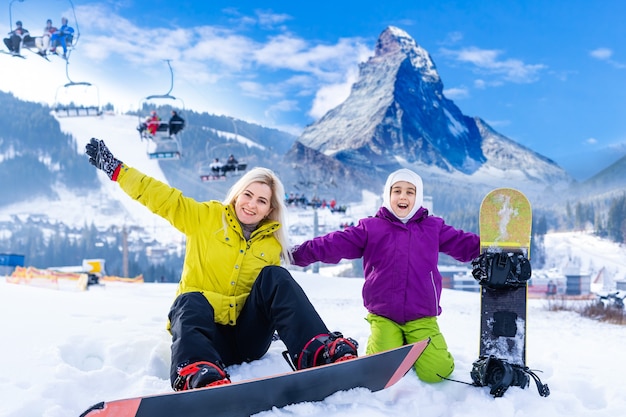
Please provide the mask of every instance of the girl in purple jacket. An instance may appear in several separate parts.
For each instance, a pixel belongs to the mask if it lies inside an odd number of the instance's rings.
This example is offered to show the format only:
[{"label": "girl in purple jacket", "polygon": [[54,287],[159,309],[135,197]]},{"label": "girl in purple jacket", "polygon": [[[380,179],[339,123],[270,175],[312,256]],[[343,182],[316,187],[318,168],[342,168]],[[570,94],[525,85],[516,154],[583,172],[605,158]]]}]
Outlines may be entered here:
[{"label": "girl in purple jacket", "polygon": [[428,382],[438,382],[451,374],[454,369],[454,361],[436,320],[442,309],[439,304],[442,287],[442,278],[437,268],[439,252],[445,253],[462,262],[467,262],[479,256],[479,236],[456,229],[446,224],[443,219],[430,215],[423,206],[423,183],[419,175],[409,169],[400,169],[390,174],[384,187],[383,204],[374,217],[361,219],[357,225],[307,241],[291,249],[295,265],[305,266],[317,261],[328,263],[337,263],[342,259],[352,259],[363,258],[365,281],[362,292],[371,331],[366,350],[367,355],[430,338],[431,342],[414,366],[419,379]]}]

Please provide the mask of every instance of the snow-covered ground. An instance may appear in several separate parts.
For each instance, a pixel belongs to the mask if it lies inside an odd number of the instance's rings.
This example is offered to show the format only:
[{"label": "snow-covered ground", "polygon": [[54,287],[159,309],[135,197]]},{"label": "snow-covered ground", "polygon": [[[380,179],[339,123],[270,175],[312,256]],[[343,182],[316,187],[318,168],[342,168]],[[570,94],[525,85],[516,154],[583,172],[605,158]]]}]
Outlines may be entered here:
[{"label": "snow-covered ground", "polygon": [[[86,292],[62,291],[6,283],[0,277],[0,314],[2,318],[3,342],[0,348],[0,417],[57,417],[78,416],[88,407],[100,401],[171,391],[168,377],[170,337],[165,328],[166,316],[175,291],[175,284],[147,284],[107,283],[105,288],[94,288]],[[432,385],[420,382],[412,370],[395,386],[375,394],[361,388],[338,393],[319,403],[305,403],[265,412],[258,416],[408,416],[412,415],[482,417],[486,415],[511,416],[620,416],[626,409],[623,380],[626,373],[624,346],[626,327],[597,322],[570,312],[548,312],[544,300],[534,299],[529,301],[527,362],[550,387],[552,393],[546,399],[538,395],[534,384],[523,390],[512,386],[502,398],[493,399],[486,388],[477,388],[453,382]],[[300,272],[293,272],[331,330],[339,330],[358,340],[363,354],[369,330],[360,296],[362,279],[330,277]],[[457,363],[452,378],[470,382],[469,371],[478,354],[479,298],[477,293],[443,290],[440,325]],[[234,381],[289,371],[281,355],[284,345],[275,341],[266,357],[252,363],[229,367],[229,371]]]}]

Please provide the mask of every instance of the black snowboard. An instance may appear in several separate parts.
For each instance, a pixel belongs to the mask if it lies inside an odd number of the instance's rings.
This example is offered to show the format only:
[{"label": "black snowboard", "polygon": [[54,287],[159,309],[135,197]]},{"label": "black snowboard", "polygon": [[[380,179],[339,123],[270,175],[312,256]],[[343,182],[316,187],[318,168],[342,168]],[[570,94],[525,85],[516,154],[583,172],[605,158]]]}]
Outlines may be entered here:
[{"label": "black snowboard", "polygon": [[[524,282],[523,285],[515,286],[505,285],[501,288],[494,288],[485,285],[481,285],[481,317],[480,356],[493,356],[524,367],[526,354],[526,332],[527,286]],[[502,188],[491,191],[481,202],[479,221],[481,254],[516,254],[530,260],[530,246],[532,219],[532,213],[529,201],[520,191],[509,188]]]},{"label": "black snowboard", "polygon": [[207,388],[113,401],[96,404],[83,413],[80,417],[187,417],[248,416],[277,407],[282,407],[300,402],[321,401],[336,392],[361,387],[374,391],[382,390],[398,382],[411,368],[430,341],[426,340],[381,353],[364,356],[350,360],[294,372]]}]

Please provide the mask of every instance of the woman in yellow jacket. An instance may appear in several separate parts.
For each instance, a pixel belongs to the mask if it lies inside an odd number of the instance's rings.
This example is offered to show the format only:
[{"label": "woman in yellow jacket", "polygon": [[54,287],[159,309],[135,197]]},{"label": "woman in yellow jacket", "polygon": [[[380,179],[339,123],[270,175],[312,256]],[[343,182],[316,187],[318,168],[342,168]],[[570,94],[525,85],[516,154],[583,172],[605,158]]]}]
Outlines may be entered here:
[{"label": "woman in yellow jacket", "polygon": [[224,367],[261,358],[269,349],[274,331],[278,332],[289,352],[290,357],[297,370],[356,357],[358,345],[353,339],[329,331],[301,288],[286,269],[280,267],[281,259],[288,263],[290,258],[286,233],[281,226],[285,213],[283,185],[270,169],[255,168],[239,179],[230,190],[224,202],[212,201],[200,202],[185,196],[179,191],[124,164],[113,156],[102,140],[92,138],[86,149],[90,163],[102,170],[131,197],[171,223],[176,228],[186,235],[186,251],[182,274],[175,299],[169,313],[169,329],[172,335],[170,379],[174,390],[184,390],[231,382]]}]

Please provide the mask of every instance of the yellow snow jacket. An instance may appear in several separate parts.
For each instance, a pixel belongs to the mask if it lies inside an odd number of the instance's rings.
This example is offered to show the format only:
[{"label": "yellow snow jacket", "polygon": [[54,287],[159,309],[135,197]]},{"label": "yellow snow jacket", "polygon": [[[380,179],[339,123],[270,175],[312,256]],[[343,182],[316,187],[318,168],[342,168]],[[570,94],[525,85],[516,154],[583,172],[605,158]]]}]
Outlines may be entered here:
[{"label": "yellow snow jacket", "polygon": [[226,205],[218,201],[199,202],[183,195],[181,191],[148,176],[131,167],[122,164],[117,180],[122,188],[128,195],[168,221],[186,236],[186,251],[182,274],[176,295],[188,292],[202,292],[214,309],[216,324],[235,325],[240,312],[262,268],[269,265],[280,265],[281,245],[273,234],[281,225],[275,221],[264,221],[246,241],[232,205]]}]

